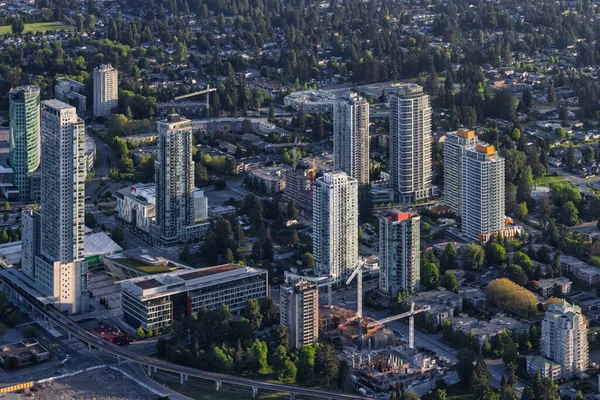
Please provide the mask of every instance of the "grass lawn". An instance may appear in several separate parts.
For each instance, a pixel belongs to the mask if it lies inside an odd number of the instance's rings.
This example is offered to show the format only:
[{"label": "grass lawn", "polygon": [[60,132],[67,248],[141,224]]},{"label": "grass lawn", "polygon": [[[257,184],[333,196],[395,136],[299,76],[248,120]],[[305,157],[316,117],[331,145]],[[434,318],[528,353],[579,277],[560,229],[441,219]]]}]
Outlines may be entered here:
[{"label": "grass lawn", "polygon": [[[69,30],[69,31],[74,29],[73,25],[69,25],[62,22],[46,22],[42,23],[25,24],[24,32],[43,32],[52,31]],[[10,25],[5,26],[0,26],[0,34],[9,34],[13,32]]]},{"label": "grass lawn", "polygon": [[[215,383],[211,381],[202,380],[190,377],[188,382],[184,385],[180,385],[179,376],[173,376],[161,372],[160,374],[153,375],[153,379],[162,384],[166,387],[193,399],[204,400],[253,400],[251,388],[227,384],[223,384],[219,391],[215,391]],[[272,392],[259,390],[257,395],[254,399],[284,400],[289,400],[289,393],[285,392]],[[312,400],[311,397],[296,396],[295,399],[302,400]]]},{"label": "grass lawn", "polygon": [[546,174],[542,177],[537,179],[536,184],[539,186],[548,186],[553,183],[568,183],[568,180],[565,178],[560,176],[556,176],[551,174]]},{"label": "grass lawn", "polygon": [[[460,385],[453,385],[446,389],[447,400],[471,400],[472,397],[470,393],[470,388]],[[422,400],[436,400],[436,390],[433,390],[431,394],[427,394],[421,397]]]}]

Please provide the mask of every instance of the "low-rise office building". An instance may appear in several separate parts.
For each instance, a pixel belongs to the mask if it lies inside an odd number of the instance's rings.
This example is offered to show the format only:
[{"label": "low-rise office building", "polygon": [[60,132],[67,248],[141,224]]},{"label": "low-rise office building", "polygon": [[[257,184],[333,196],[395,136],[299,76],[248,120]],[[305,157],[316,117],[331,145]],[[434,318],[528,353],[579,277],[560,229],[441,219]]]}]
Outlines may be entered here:
[{"label": "low-rise office building", "polygon": [[[20,367],[37,362],[47,360],[51,357],[49,353],[36,339],[26,339],[21,342],[3,345],[0,348],[0,364],[6,368],[10,365],[10,359],[15,358],[17,362],[14,366]],[[37,357],[37,361],[33,361],[33,357]]]},{"label": "low-rise office building", "polygon": [[203,308],[214,309],[223,304],[229,307],[232,313],[238,313],[246,306],[248,299],[261,299],[268,296],[268,274],[266,270],[232,264],[227,264],[218,266],[194,270],[185,270],[130,279],[120,282],[123,314],[124,320],[134,327],[141,327],[147,330],[163,329],[172,325],[174,319],[178,319],[182,316],[190,316],[198,312]]}]

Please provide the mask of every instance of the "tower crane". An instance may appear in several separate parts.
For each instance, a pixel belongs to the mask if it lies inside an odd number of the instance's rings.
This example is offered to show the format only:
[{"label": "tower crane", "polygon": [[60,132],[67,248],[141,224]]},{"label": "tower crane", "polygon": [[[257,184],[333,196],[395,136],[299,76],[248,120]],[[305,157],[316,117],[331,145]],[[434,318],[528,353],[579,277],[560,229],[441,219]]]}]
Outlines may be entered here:
[{"label": "tower crane", "polygon": [[[422,312],[430,311],[431,307],[427,305],[415,311],[415,305],[412,301],[410,311],[409,311],[379,320],[372,321],[367,324],[367,329],[372,328],[376,326],[381,325],[400,319],[409,317],[409,348],[414,349],[414,316]],[[357,310],[356,314],[359,330],[362,331],[361,324],[363,315],[362,304],[363,293],[362,292],[362,269],[366,261],[361,260],[346,282],[346,284],[350,284],[356,275],[357,279]]]},{"label": "tower crane", "polygon": [[206,94],[206,102],[207,118],[211,117],[210,116],[210,109],[209,96],[210,92],[214,92],[218,89],[214,88],[211,88],[209,84],[208,84],[205,90],[198,91],[191,93],[183,95],[178,96],[173,99],[176,101],[181,100],[199,95]]}]

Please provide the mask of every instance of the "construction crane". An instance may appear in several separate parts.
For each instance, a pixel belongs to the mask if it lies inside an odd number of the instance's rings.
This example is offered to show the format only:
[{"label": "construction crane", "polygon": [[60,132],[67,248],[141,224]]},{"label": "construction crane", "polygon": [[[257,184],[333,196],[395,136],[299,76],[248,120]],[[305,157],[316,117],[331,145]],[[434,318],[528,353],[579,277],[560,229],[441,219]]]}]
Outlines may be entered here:
[{"label": "construction crane", "polygon": [[371,328],[376,326],[381,325],[400,319],[408,317],[409,319],[409,348],[412,349],[414,348],[414,316],[422,312],[430,311],[431,307],[427,305],[422,308],[415,310],[415,306],[414,302],[411,302],[411,307],[410,311],[392,316],[379,320],[371,322],[367,325],[367,328]]},{"label": "construction crane", "polygon": [[355,276],[357,279],[357,310],[356,315],[360,328],[360,324],[362,319],[362,296],[363,298],[362,289],[362,269],[365,263],[365,261],[361,259],[356,267],[346,282],[347,285],[351,283]]},{"label": "construction crane", "polygon": [[177,101],[199,95],[206,94],[206,104],[207,118],[211,117],[210,116],[210,107],[209,96],[210,92],[214,92],[218,89],[214,88],[211,88],[209,84],[208,84],[206,89],[204,90],[198,91],[191,93],[175,97],[174,100]]},{"label": "construction crane", "polygon": [[[414,316],[422,312],[430,311],[431,307],[427,305],[415,311],[415,306],[412,302],[410,311],[392,316],[379,320],[373,321],[367,324],[367,329],[372,328],[376,326],[381,325],[400,319],[408,317],[409,319],[409,348],[414,349]],[[359,330],[362,330],[361,325],[363,315],[362,304],[363,295],[362,290],[362,269],[366,261],[361,260],[346,282],[346,284],[350,284],[356,275],[357,277],[357,310],[356,314]]]}]

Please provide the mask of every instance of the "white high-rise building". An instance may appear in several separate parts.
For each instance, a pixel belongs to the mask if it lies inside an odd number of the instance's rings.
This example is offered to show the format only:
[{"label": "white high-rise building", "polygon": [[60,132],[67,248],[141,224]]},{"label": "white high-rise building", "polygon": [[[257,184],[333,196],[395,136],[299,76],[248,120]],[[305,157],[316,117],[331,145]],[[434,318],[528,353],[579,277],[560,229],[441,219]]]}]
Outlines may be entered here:
[{"label": "white high-rise building", "polygon": [[380,216],[379,221],[379,265],[380,269],[379,282],[379,290],[386,297],[390,299],[396,299],[399,293],[404,291],[413,292],[417,289],[420,281],[420,217],[413,213],[393,211],[387,216]]},{"label": "white high-rise building", "polygon": [[99,67],[94,68],[93,73],[93,94],[94,98],[93,111],[94,118],[103,117],[107,118],[111,116],[112,112],[118,105],[118,71],[110,65],[104,64]]},{"label": "white high-rise building", "polygon": [[315,344],[319,336],[319,297],[317,285],[302,279],[301,281],[282,285],[280,292],[280,326],[286,326],[290,336],[290,347],[294,349],[309,345]]},{"label": "white high-rise building", "polygon": [[61,310],[76,313],[87,309],[87,263],[84,258],[84,213],[86,165],[84,146],[85,124],[77,115],[75,108],[57,100],[42,101],[41,119],[42,169],[40,253],[36,259],[35,268],[35,281],[43,292],[58,299],[58,306]]},{"label": "white high-rise building", "polygon": [[589,363],[589,355],[587,333],[587,328],[581,308],[579,306],[571,305],[563,300],[559,303],[549,305],[542,324],[542,330],[540,344],[540,352],[542,356],[555,362],[561,365],[561,375],[565,378],[569,378],[575,375],[586,371]]},{"label": "white high-rise building", "polygon": [[316,263],[317,271],[321,274],[331,276],[336,282],[349,275],[357,265],[358,261],[358,181],[343,172],[330,172],[316,180],[313,192],[313,253]]},{"label": "white high-rise building", "polygon": [[462,179],[461,186],[462,196],[461,200],[462,204],[461,220],[462,224],[462,232],[470,241],[485,242],[491,237],[504,231],[505,225],[505,169],[504,158],[500,157],[491,145],[478,144],[464,149],[462,160]]},{"label": "white high-rise building", "polygon": [[444,201],[453,213],[460,216],[462,204],[462,160],[466,148],[474,146],[477,140],[474,131],[470,130],[460,129],[455,132],[449,132],[444,143]]},{"label": "white high-rise building", "polygon": [[195,218],[194,197],[194,163],[192,157],[192,126],[190,121],[172,113],[166,120],[157,122],[158,138],[158,156],[155,164],[156,174],[156,212],[155,237],[166,244],[189,240],[194,236],[199,225],[194,225]]},{"label": "white high-rise building", "polygon": [[398,87],[398,92],[390,96],[390,171],[391,187],[397,200],[404,203],[426,199],[430,197],[434,189],[431,184],[432,179],[431,152],[431,110],[429,96],[423,93],[423,88],[415,84],[409,84]]},{"label": "white high-rise building", "polygon": [[367,100],[359,96],[355,93],[348,92],[339,98],[333,105],[333,136],[334,158],[334,169],[342,171],[351,177],[357,179],[360,185],[367,185],[369,182],[369,104]]}]

